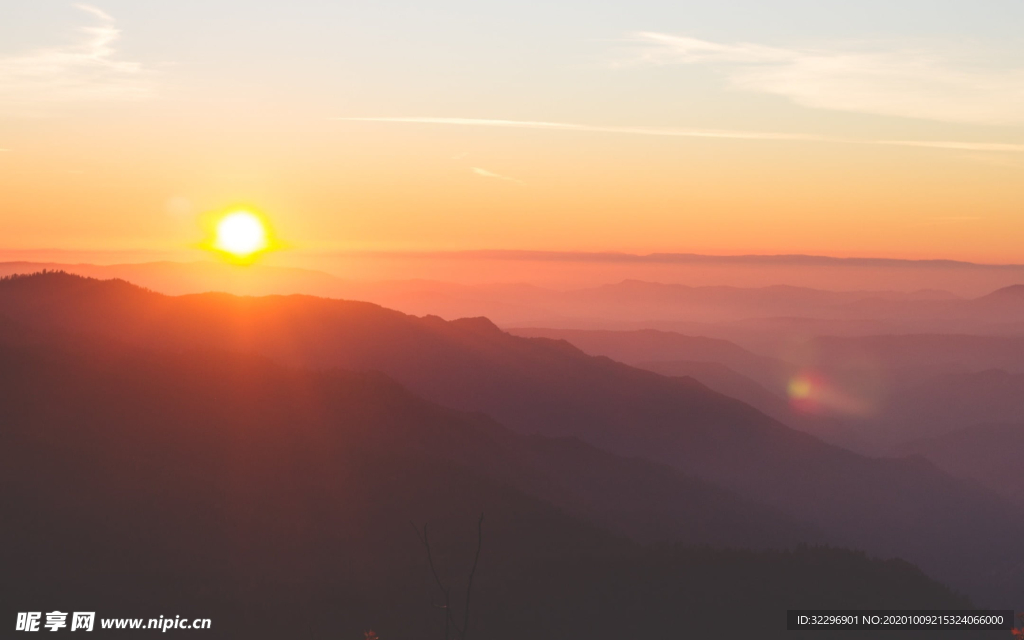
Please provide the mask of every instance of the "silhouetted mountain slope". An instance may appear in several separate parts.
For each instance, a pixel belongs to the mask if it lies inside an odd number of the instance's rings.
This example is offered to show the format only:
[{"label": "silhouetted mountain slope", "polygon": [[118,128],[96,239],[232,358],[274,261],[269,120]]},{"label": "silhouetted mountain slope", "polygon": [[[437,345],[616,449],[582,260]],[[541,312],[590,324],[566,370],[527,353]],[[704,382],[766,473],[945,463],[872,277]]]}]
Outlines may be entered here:
[{"label": "silhouetted mountain slope", "polygon": [[770,389],[783,388],[796,367],[788,363],[756,354],[726,340],[654,330],[619,331],[533,328],[518,328],[509,330],[511,334],[526,337],[540,337],[567,341],[590,355],[606,356],[623,363],[635,365],[658,362],[682,361],[716,363],[725,366]]},{"label": "silhouetted mountain slope", "polygon": [[935,373],[1003,369],[1012,373],[1024,373],[1024,337],[924,334],[920,335],[892,335],[857,337],[820,337],[815,342],[819,360],[827,367],[840,367],[844,362],[868,360],[889,371],[897,371],[901,369],[926,370]]},{"label": "silhouetted mountain slope", "polygon": [[979,305],[987,306],[990,305],[1002,307],[1008,307],[1015,306],[1017,310],[1024,309],[1024,284],[1016,284],[999,289],[989,294],[976,299],[975,302]]},{"label": "silhouetted mountain slope", "polygon": [[885,431],[885,435],[890,442],[898,443],[945,434],[963,427],[986,423],[1024,423],[1024,373],[1012,374],[1002,370],[993,369],[979,372],[936,375],[907,386],[889,399],[878,429]]},{"label": "silhouetted mountain slope", "polygon": [[679,360],[634,363],[637,367],[668,376],[693,378],[716,392],[739,400],[756,408],[760,411],[783,422],[790,416],[787,400],[779,395],[770,391],[750,378],[738,373],[727,366],[718,362]]},{"label": "silhouetted mountain slope", "polygon": [[1024,423],[984,424],[970,427],[943,434],[906,443],[898,449],[903,453],[921,455],[941,468],[956,476],[972,479],[1024,506]]},{"label": "silhouetted mountain slope", "polygon": [[529,463],[529,451],[541,450],[540,464],[580,457],[583,445],[512,436],[491,423],[421,401],[381,375],[289,370],[257,358],[207,350],[157,354],[64,338],[59,348],[37,335],[31,347],[9,345],[0,346],[0,502],[5,526],[0,528],[1,600],[12,610],[50,610],[55,606],[148,618],[169,612],[214,619],[213,638],[352,637],[371,627],[384,638],[420,638],[439,624],[427,561],[408,523],[430,522],[435,557],[444,581],[461,590],[473,551],[475,514],[485,512],[483,556],[475,581],[473,630],[479,638],[566,638],[677,637],[684,629],[722,637],[784,637],[784,610],[791,607],[962,608],[968,604],[903,561],[876,561],[848,551],[809,548],[786,553],[673,548],[643,548],[604,532],[500,481]]},{"label": "silhouetted mountain slope", "polygon": [[853,451],[876,453],[885,449],[873,441],[863,437],[855,426],[832,416],[802,412],[786,398],[770,391],[753,380],[734,371],[722,364],[711,362],[668,361],[658,362],[636,363],[637,367],[668,376],[693,378],[717,392],[743,402],[787,425]]},{"label": "silhouetted mountain slope", "polygon": [[728,341],[653,330],[615,331],[540,329],[513,329],[512,334],[563,339],[593,355],[602,355],[665,375],[693,377],[718,392],[743,401],[790,426],[859,451],[887,451],[895,444],[983,422],[1014,422],[1024,420],[1024,376],[994,369],[982,370],[993,364],[1024,367],[1024,343],[1018,338],[913,335],[848,338],[824,337],[809,340],[804,348],[805,369],[826,375],[831,383],[852,397],[862,398],[873,406],[865,415],[845,416],[841,411],[812,413],[794,411],[784,395],[787,383],[802,367],[757,355]]},{"label": "silhouetted mountain slope", "polygon": [[482,318],[447,322],[434,318],[415,318],[369,304],[302,297],[239,298],[223,295],[164,297],[115,282],[107,283],[55,275],[6,281],[0,285],[0,304],[6,313],[22,321],[114,335],[144,344],[177,347],[208,345],[265,354],[286,363],[384,371],[423,396],[458,409],[484,411],[521,432],[578,437],[607,450],[666,463],[784,511],[821,529],[832,542],[908,558],[935,575],[987,598],[1015,599],[1024,594],[1011,581],[1019,577],[993,573],[1005,570],[1005,559],[1024,553],[1024,530],[1019,512],[983,490],[953,479],[921,460],[869,459],[837,448],[786,427],[749,406],[713,392],[695,381],[661,376],[603,358],[590,357],[564,342],[510,336]]},{"label": "silhouetted mountain slope", "polygon": [[827,441],[858,452],[879,452],[887,449],[858,434],[859,428],[825,413],[810,413],[795,409],[787,397],[788,385],[801,368],[795,364],[756,354],[727,340],[656,330],[639,330],[623,331],[534,328],[509,329],[512,334],[527,337],[544,337],[568,341],[590,355],[603,355],[627,364],[668,376],[693,378],[715,391],[748,404],[776,420]]},{"label": "silhouetted mountain slope", "polygon": [[[373,406],[379,413],[408,414],[408,424],[391,425],[391,444],[398,449],[412,448],[433,458],[454,463],[544,499],[569,512],[642,542],[666,541],[751,547],[780,547],[823,540],[821,534],[783,514],[708,483],[687,476],[672,467],[607,453],[572,437],[555,438],[517,435],[481,414],[465,414],[420,400],[380,374],[357,375],[334,372],[349,388],[363,384],[373,392],[358,409]],[[34,345],[37,350],[53,343],[116,369],[118,360],[106,354],[125,349],[115,341],[91,339],[89,348],[67,335],[26,332],[0,323],[0,345]],[[218,351],[206,357],[222,356],[236,360],[240,356]],[[255,361],[256,366],[269,366],[269,362]],[[298,419],[310,419],[303,413],[297,413]],[[50,352],[42,350],[41,359]]]}]

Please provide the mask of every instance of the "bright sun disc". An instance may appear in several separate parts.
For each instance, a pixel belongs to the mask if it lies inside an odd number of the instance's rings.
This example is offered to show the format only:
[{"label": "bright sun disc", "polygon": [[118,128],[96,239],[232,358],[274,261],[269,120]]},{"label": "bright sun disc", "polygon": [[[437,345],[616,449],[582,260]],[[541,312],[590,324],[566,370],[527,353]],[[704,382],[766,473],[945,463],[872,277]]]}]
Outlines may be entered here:
[{"label": "bright sun disc", "polygon": [[262,221],[254,214],[247,212],[236,212],[226,216],[217,224],[214,248],[224,251],[238,257],[246,257],[265,249],[269,246],[266,229]]}]

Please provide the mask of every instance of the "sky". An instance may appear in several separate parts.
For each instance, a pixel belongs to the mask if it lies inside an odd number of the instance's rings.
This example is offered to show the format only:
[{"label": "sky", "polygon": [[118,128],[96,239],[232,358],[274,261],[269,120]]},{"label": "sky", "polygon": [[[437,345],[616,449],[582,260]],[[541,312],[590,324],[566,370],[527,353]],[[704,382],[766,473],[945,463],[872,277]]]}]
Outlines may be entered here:
[{"label": "sky", "polygon": [[262,212],[281,242],[278,259],[331,253],[492,250],[803,254],[1024,263],[1024,4],[1018,0],[866,0],[856,3],[821,0],[652,1],[364,2],[233,0],[97,0],[91,3],[0,1],[0,257],[39,255],[42,251],[139,258],[197,256],[212,218],[241,207]]}]

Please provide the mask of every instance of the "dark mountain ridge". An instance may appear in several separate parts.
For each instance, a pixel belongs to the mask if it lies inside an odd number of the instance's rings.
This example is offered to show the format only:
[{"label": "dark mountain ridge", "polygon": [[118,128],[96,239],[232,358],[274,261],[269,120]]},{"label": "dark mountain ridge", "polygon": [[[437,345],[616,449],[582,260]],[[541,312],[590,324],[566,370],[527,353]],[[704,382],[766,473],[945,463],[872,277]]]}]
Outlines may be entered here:
[{"label": "dark mountain ridge", "polygon": [[[519,436],[483,414],[466,414],[419,399],[382,374],[371,372],[356,374],[330,370],[340,387],[364,386],[373,391],[363,404],[381,413],[409,412],[409,427],[400,423],[390,426],[392,445],[428,453],[432,458],[458,464],[494,480],[539,497],[575,515],[641,542],[666,541],[756,548],[781,547],[823,540],[821,533],[782,514],[664,465],[609,454],[573,437]],[[135,368],[140,363],[159,362],[153,354],[132,351],[118,341],[88,336],[88,340],[59,333],[31,331],[0,316],[0,347],[28,349],[44,363],[54,352],[104,364],[104,369],[116,369],[120,360]],[[277,371],[269,360],[220,350],[204,353],[187,348],[170,354],[189,354],[190,360],[219,358]],[[306,403],[296,419],[308,419],[311,404],[325,404],[319,400]],[[54,382],[61,380],[59,372],[53,371]],[[297,384],[282,371],[283,380]]]},{"label": "dark mountain ridge", "polygon": [[[485,512],[484,547],[474,595],[473,632],[485,638],[622,638],[638,631],[648,637],[674,637],[682,630],[740,639],[754,626],[763,637],[787,637],[782,613],[787,607],[962,608],[970,604],[902,561],[876,561],[852,552],[815,548],[766,553],[674,547],[641,548],[506,483],[555,462],[578,457],[584,444],[511,435],[485,419],[439,407],[415,397],[381,374],[295,371],[253,356],[204,349],[155,353],[85,336],[57,337],[7,325],[0,346],[0,504],[6,525],[0,531],[0,560],[5,568],[0,597],[13,612],[59,606],[116,615],[153,616],[152,606],[215,620],[210,637],[241,638],[320,637],[354,637],[371,627],[386,638],[417,638],[440,624],[427,563],[408,523],[429,522],[442,579],[461,590],[472,554],[476,514]],[[747,624],[731,628],[721,622],[742,601]],[[606,455],[581,466],[605,465]]]},{"label": "dark mountain ridge", "polygon": [[[715,390],[745,401],[788,425],[858,451],[887,452],[900,443],[982,422],[1012,422],[1024,420],[1024,340],[1018,337],[955,335],[887,335],[856,337],[824,336],[806,339],[789,349],[790,362],[758,355],[728,341],[655,330],[619,331],[542,329],[512,329],[513,334],[564,339],[592,355],[606,355],[617,360],[666,375],[691,375]],[[788,398],[788,384],[802,372],[826,380],[829,386],[862,405],[860,412],[828,407],[814,413],[792,408]],[[713,370],[712,365],[728,367],[729,371]]]},{"label": "dark mountain ridge", "polygon": [[215,294],[171,298],[136,289],[125,283],[108,283],[53,274],[0,282],[0,309],[18,321],[108,335],[139,344],[176,348],[203,346],[258,353],[292,365],[382,371],[427,398],[458,409],[485,412],[519,432],[578,437],[607,451],[664,463],[784,512],[819,529],[834,543],[907,558],[933,574],[992,602],[1019,599],[1018,575],[1005,576],[1005,559],[1024,553],[1024,525],[1020,512],[979,487],[951,478],[921,459],[872,459],[853,454],[786,427],[747,405],[713,392],[693,380],[664,377],[603,358],[587,356],[565,342],[510,336],[483,319],[446,322],[438,318],[415,318],[370,304],[295,296],[246,298]]},{"label": "dark mountain ridge", "polygon": [[511,334],[524,337],[536,337],[567,341],[588,354],[603,356],[634,366],[647,363],[680,361],[714,363],[722,365],[770,389],[781,388],[798,369],[796,365],[777,359],[756,354],[727,340],[702,336],[694,336],[652,329],[626,331],[536,328],[513,328],[508,330]]}]

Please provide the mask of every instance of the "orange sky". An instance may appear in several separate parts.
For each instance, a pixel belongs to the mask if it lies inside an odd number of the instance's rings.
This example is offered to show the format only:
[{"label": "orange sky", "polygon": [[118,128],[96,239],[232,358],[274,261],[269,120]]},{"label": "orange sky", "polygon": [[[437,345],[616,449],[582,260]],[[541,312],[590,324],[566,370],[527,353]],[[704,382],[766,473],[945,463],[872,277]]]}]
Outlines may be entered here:
[{"label": "orange sky", "polygon": [[[817,33],[817,49],[802,49],[809,34],[783,34],[768,24],[757,47],[723,34],[712,41],[634,31],[667,28],[639,11],[631,30],[601,44],[617,27],[593,24],[594,40],[575,33],[573,42],[547,43],[550,69],[524,49],[518,66],[450,24],[453,50],[495,63],[488,73],[468,62],[442,64],[450,54],[427,48],[423,64],[410,71],[386,57],[411,60],[412,51],[393,50],[405,25],[360,42],[366,61],[345,50],[296,51],[290,57],[275,59],[269,45],[237,60],[229,43],[199,52],[159,36],[159,20],[175,18],[115,1],[88,11],[46,1],[47,12],[20,17],[36,28],[0,54],[0,93],[24,97],[0,114],[0,250],[124,251],[139,256],[191,258],[204,239],[201,218],[243,205],[264,212],[287,248],[277,259],[334,251],[509,249],[630,252],[783,253],[1024,263],[1024,131],[1011,112],[990,112],[955,96],[963,83],[1014,88],[1020,70],[996,67],[967,77],[955,57],[917,71],[935,76],[918,88],[899,76],[902,44],[889,39],[888,50],[850,53],[850,41]],[[853,72],[804,74],[806,59],[855,61]],[[265,33],[259,17],[242,17],[236,38]],[[45,64],[53,76],[23,86],[26,70]],[[289,38],[316,28],[294,16]],[[369,26],[385,18],[368,11],[350,17]],[[942,108],[930,106],[943,90],[950,95]],[[743,36],[754,43],[759,33],[748,27]],[[232,3],[213,3],[215,17]]]}]

